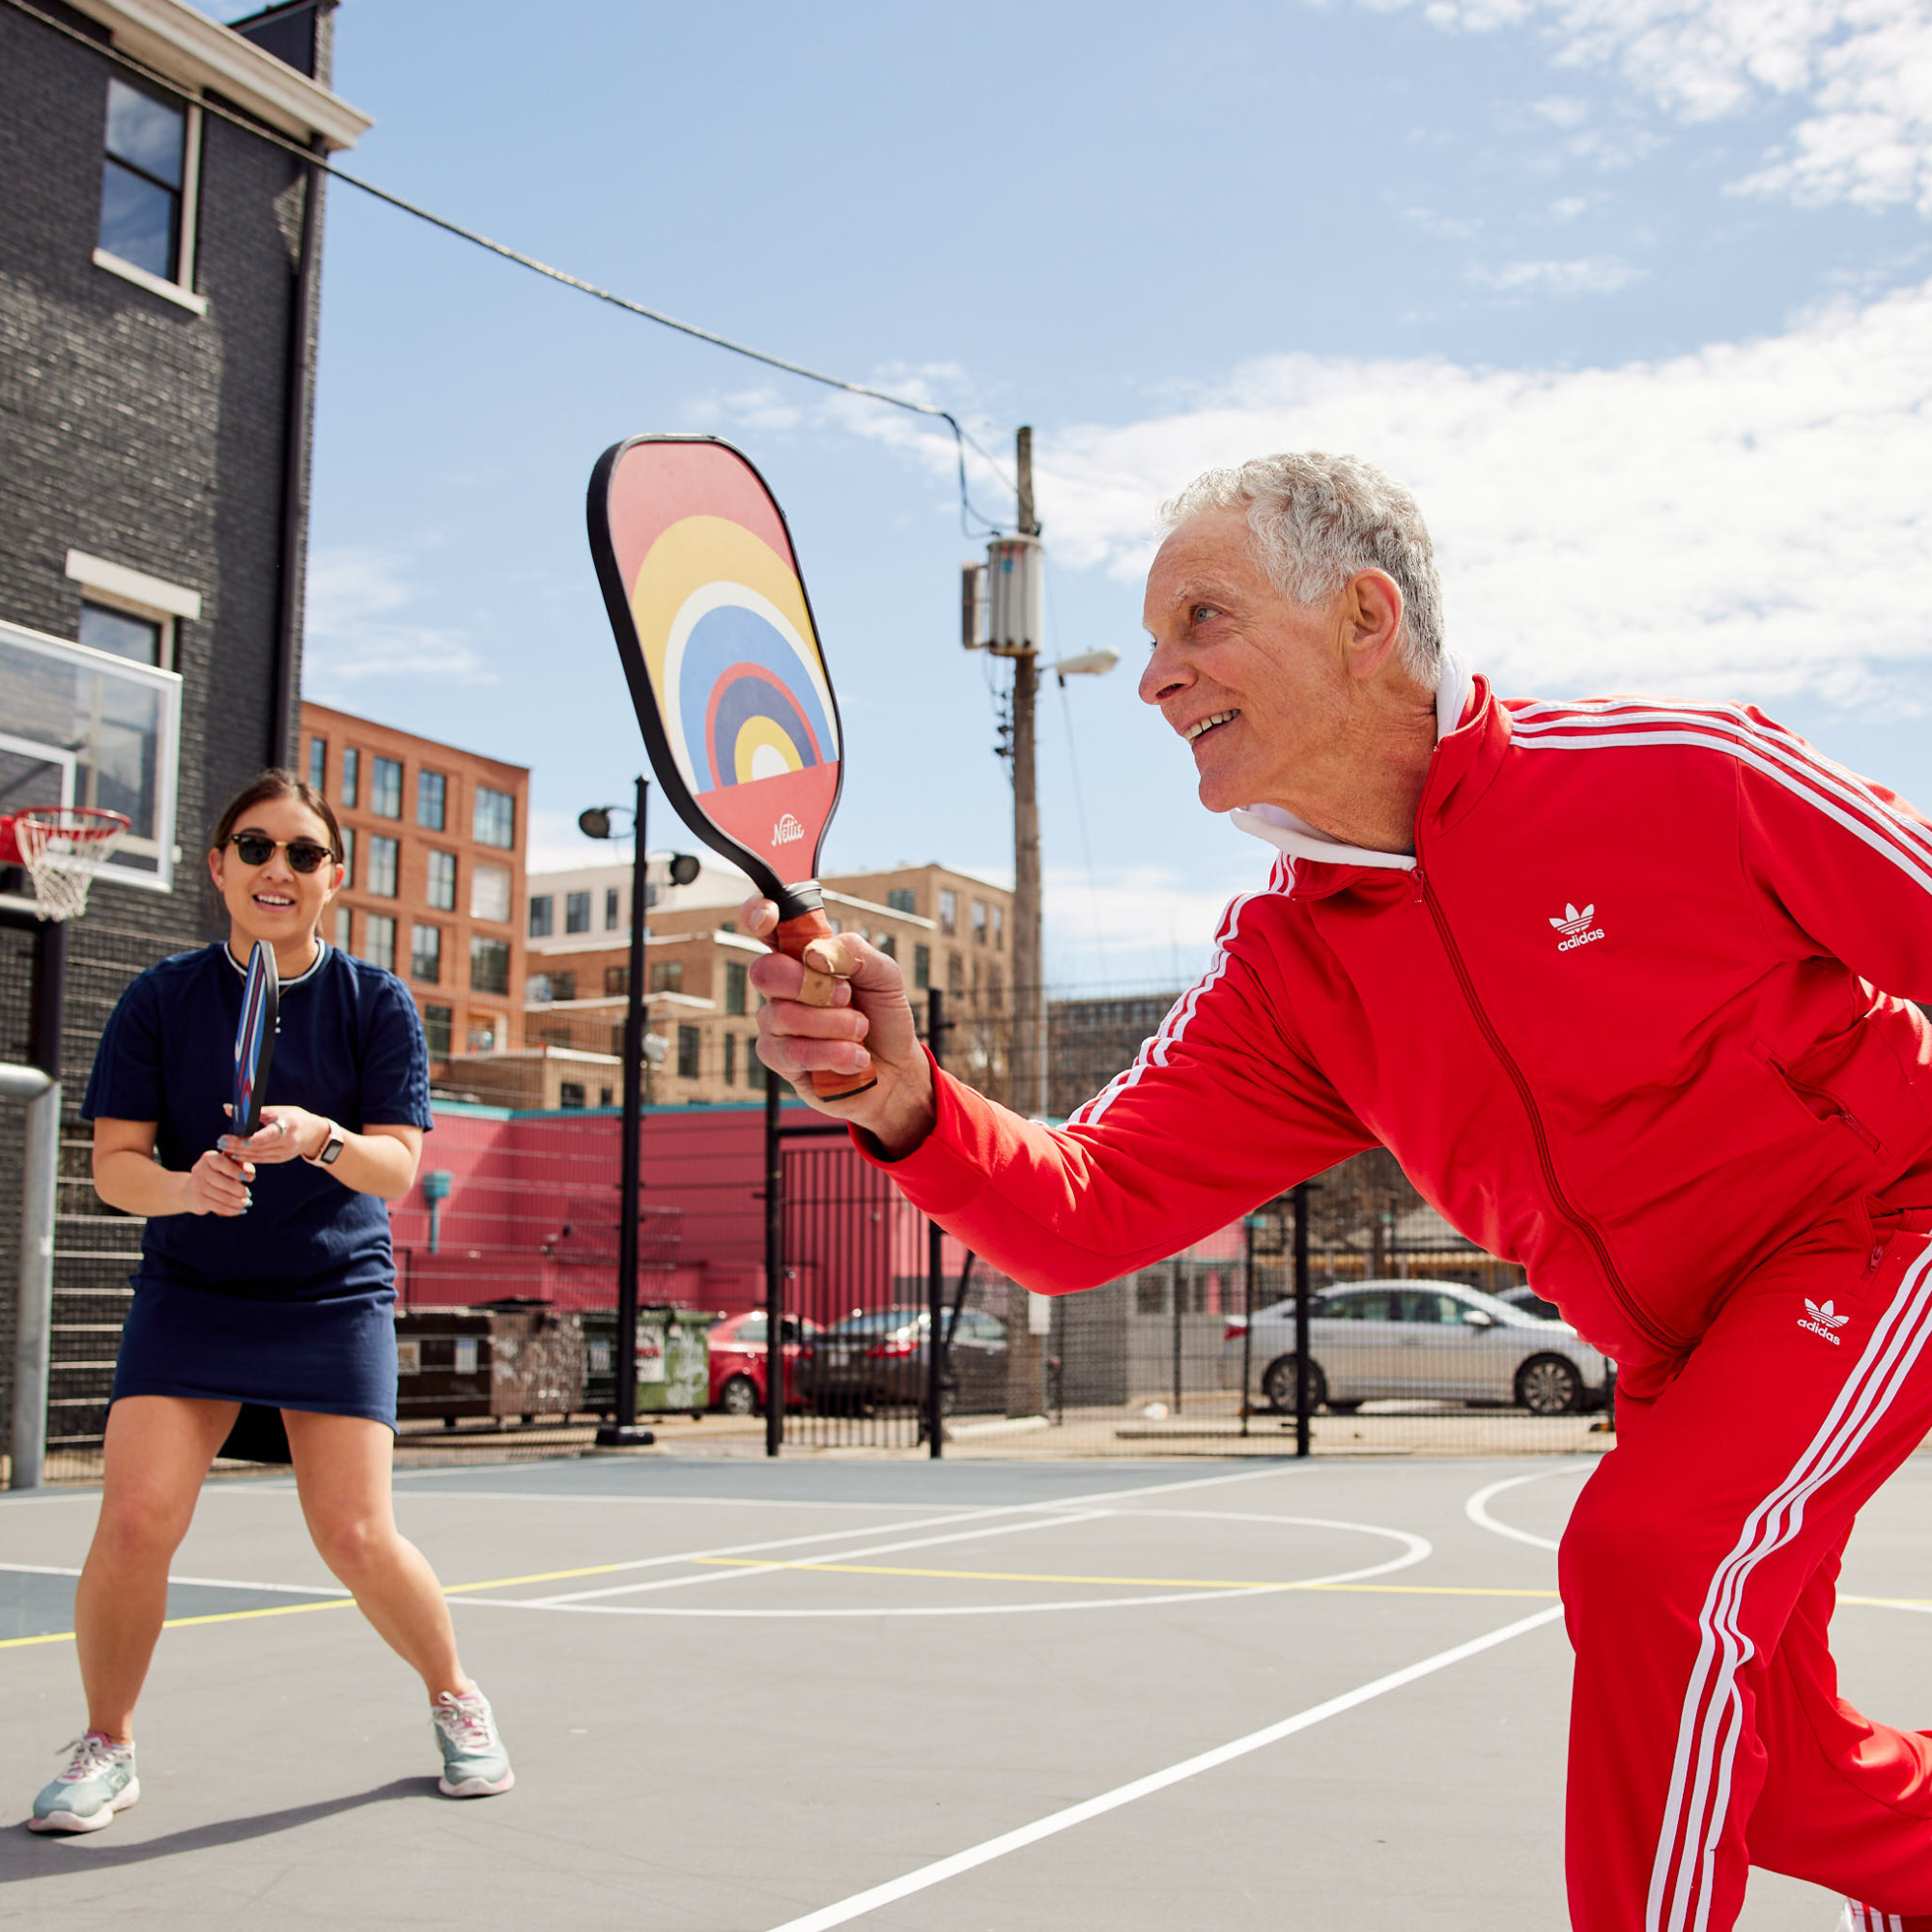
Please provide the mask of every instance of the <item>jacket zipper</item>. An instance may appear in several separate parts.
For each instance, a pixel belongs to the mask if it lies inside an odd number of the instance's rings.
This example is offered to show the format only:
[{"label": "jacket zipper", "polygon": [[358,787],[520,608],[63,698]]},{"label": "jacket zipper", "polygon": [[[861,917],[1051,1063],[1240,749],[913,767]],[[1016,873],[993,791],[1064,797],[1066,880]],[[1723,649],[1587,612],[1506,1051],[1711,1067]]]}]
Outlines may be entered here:
[{"label": "jacket zipper", "polygon": [[1673,1354],[1681,1352],[1682,1343],[1659,1325],[1623,1283],[1604,1239],[1592,1222],[1572,1205],[1556,1175],[1547,1130],[1526,1076],[1505,1046],[1481,1003],[1435,894],[1418,864],[1413,872],[1415,897],[1427,905],[1465,1001],[1490,1048],[1514,1084],[1530,1125],[1547,1193],[1562,1219],[1588,1243],[1614,1296],[1629,1321],[1656,1346]]}]

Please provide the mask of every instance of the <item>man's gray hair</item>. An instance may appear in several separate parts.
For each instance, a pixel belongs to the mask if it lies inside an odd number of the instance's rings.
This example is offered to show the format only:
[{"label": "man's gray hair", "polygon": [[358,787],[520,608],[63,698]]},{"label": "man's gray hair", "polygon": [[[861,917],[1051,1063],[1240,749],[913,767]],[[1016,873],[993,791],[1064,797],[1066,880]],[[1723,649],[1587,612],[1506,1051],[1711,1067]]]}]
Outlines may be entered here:
[{"label": "man's gray hair", "polygon": [[1208,511],[1245,509],[1256,556],[1279,592],[1300,603],[1313,603],[1339,590],[1356,572],[1372,568],[1383,571],[1400,586],[1404,601],[1402,661],[1415,680],[1433,690],[1439,681],[1442,641],[1441,593],[1432,542],[1418,506],[1409,492],[1378,469],[1352,456],[1304,452],[1277,454],[1205,472],[1161,508],[1161,524],[1168,531]]}]

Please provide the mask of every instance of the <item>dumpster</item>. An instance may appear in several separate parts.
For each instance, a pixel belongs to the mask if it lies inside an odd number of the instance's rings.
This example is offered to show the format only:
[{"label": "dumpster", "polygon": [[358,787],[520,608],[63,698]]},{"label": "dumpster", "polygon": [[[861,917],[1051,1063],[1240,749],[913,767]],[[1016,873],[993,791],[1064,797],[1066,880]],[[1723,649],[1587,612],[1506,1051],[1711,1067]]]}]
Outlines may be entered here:
[{"label": "dumpster", "polygon": [[398,1422],[439,1417],[452,1429],[459,1418],[492,1416],[492,1379],[491,1317],[486,1313],[465,1309],[440,1308],[397,1313]]},{"label": "dumpster", "polygon": [[[528,1298],[508,1298],[483,1305],[490,1321],[491,1413],[499,1418],[516,1417],[527,1424],[540,1414],[566,1417],[585,1406],[585,1348],[583,1332],[577,1315]],[[605,1351],[608,1374],[608,1337]]]},{"label": "dumpster", "polygon": [[[655,1304],[639,1310],[637,1335],[637,1412],[640,1415],[685,1411],[698,1418],[709,1406],[709,1329],[722,1318],[714,1313]],[[607,1417],[614,1414],[615,1395],[611,1342],[616,1317],[610,1311],[585,1311],[581,1317],[587,1367],[584,1406]]]}]

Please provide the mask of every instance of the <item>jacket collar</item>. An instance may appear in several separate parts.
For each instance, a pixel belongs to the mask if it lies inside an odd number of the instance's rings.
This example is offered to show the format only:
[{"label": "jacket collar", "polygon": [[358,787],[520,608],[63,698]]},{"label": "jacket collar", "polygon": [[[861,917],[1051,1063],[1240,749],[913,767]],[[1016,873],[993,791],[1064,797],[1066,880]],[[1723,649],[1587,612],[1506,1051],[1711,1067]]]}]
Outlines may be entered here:
[{"label": "jacket collar", "polygon": [[[1481,734],[1472,728],[1492,706],[1487,680],[1478,679],[1455,654],[1444,652],[1436,696],[1437,741],[1419,816],[1440,809],[1440,800],[1462,775]],[[1258,804],[1231,812],[1231,823],[1300,862],[1354,869],[1408,871],[1417,866],[1413,853],[1397,854],[1355,847],[1334,839],[1279,806]]]}]

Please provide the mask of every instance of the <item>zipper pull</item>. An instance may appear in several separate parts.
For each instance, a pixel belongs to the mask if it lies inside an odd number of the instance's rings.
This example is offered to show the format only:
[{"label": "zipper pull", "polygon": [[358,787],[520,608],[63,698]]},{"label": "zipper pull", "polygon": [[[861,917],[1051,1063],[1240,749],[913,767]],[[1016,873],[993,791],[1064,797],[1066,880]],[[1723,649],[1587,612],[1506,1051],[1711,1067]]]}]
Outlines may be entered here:
[{"label": "zipper pull", "polygon": [[1413,903],[1419,904],[1424,903],[1426,883],[1424,872],[1419,865],[1410,869],[1412,888],[1411,897]]}]

